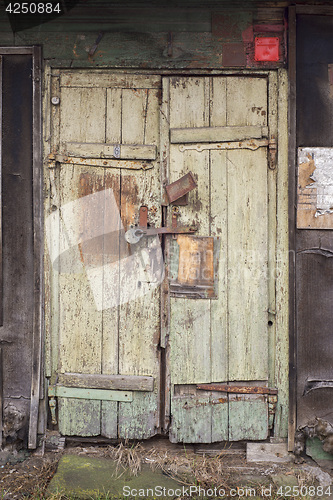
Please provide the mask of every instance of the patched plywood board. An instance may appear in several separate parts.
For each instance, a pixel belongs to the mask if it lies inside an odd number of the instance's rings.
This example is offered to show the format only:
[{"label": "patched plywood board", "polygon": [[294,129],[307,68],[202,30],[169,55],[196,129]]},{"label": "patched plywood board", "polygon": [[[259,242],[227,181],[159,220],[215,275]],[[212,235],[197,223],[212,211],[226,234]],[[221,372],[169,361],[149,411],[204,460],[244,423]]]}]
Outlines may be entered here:
[{"label": "patched plywood board", "polygon": [[297,198],[297,227],[303,229],[333,229],[333,148],[314,148],[303,147],[298,149],[298,175]]}]

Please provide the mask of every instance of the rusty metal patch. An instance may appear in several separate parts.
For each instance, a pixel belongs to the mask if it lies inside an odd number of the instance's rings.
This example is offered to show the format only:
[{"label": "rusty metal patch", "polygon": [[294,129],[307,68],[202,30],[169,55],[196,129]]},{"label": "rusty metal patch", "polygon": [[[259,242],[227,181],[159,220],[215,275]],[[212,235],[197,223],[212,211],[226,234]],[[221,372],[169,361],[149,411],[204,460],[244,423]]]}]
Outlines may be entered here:
[{"label": "rusty metal patch", "polygon": [[218,237],[203,237],[184,235],[179,235],[176,240],[170,241],[170,270],[169,275],[171,295],[175,297],[192,298],[197,299],[202,298],[217,299],[218,266],[220,242]]},{"label": "rusty metal patch", "polygon": [[188,172],[188,173],[176,181],[170,184],[165,187],[168,196],[169,204],[183,197],[192,190],[198,186],[193,176],[192,172]]},{"label": "rusty metal patch", "polygon": [[199,384],[195,387],[200,390],[211,391],[217,391],[236,394],[254,394],[273,395],[277,395],[278,389],[259,386],[233,386],[226,384],[214,383],[216,384]]}]

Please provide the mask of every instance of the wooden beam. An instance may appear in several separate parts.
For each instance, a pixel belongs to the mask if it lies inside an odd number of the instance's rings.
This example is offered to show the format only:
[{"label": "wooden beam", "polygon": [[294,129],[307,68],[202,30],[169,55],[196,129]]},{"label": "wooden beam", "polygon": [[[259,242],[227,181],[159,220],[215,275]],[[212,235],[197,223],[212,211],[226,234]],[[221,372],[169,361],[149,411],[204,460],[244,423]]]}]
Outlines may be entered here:
[{"label": "wooden beam", "polygon": [[59,374],[59,379],[58,377],[59,384],[68,387],[82,388],[93,389],[91,388],[99,389],[103,389],[142,391],[152,392],[154,389],[154,378],[149,376],[110,375],[96,374],[65,373],[63,374]]},{"label": "wooden beam", "polygon": [[61,72],[60,83],[60,87],[68,87],[101,88],[140,89],[159,88],[161,84],[161,77],[157,75],[143,75],[119,73],[110,73],[109,71],[95,70],[94,73],[99,78],[91,78],[91,72],[86,70],[79,70],[74,75],[72,70]]},{"label": "wooden beam", "polygon": [[264,137],[268,137],[268,127],[256,126],[232,126],[220,127],[206,127],[184,128],[174,128],[170,130],[171,143],[184,143],[207,142],[222,142],[235,141],[254,138],[255,139]]},{"label": "wooden beam", "polygon": [[108,158],[142,160],[156,160],[156,145],[132,144],[114,144],[92,143],[82,143],[72,142],[66,144],[66,152],[63,156],[70,156],[82,158]]},{"label": "wooden beam", "polygon": [[76,388],[70,388],[57,385],[55,386],[49,386],[48,393],[49,397],[58,397],[65,398],[84,399],[93,400],[108,401],[112,401],[131,402],[133,399],[133,394],[129,391],[118,391],[94,389]]}]

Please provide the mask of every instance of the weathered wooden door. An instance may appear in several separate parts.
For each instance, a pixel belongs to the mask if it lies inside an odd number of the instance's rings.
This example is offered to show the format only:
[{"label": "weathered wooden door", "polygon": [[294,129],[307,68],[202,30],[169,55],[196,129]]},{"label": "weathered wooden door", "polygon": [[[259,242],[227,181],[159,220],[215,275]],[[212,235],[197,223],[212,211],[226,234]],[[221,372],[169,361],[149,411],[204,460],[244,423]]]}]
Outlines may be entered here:
[{"label": "weathered wooden door", "polygon": [[[63,435],[102,436],[143,439],[169,429],[171,441],[198,442],[266,438],[272,425],[275,400],[275,324],[276,194],[277,75],[267,73],[260,76],[168,77],[118,73],[63,70],[57,73],[53,70],[50,76],[52,110],[49,136],[49,199],[46,229],[49,250],[48,311],[47,375],[50,381],[49,394],[53,418]],[[190,172],[197,185],[188,195],[188,199],[168,199],[165,187]],[[146,226],[197,227],[196,234],[141,235]],[[141,233],[129,240],[127,231],[138,225]],[[224,385],[223,393],[211,384]]]},{"label": "weathered wooden door", "polygon": [[[163,97],[170,135],[168,149],[169,166],[165,173],[171,183],[191,170],[197,183],[197,189],[190,191],[187,205],[178,207],[179,225],[196,224],[199,230],[195,236],[180,236],[169,245],[170,319],[169,337],[170,351],[171,425],[170,432],[172,441],[197,442],[267,438],[269,431],[268,404],[274,400],[267,389],[272,382],[269,367],[269,344],[274,334],[275,288],[273,268],[276,242],[275,157],[275,95],[269,96],[269,77],[226,76],[222,77],[173,77],[164,79]],[[213,383],[227,386],[222,392],[214,390]],[[200,384],[211,384],[205,387],[200,388]]]},{"label": "weathered wooden door", "polygon": [[[160,376],[159,333],[159,298],[163,267],[158,236],[132,246],[125,241],[125,231],[139,221],[139,206],[148,206],[148,221],[160,226],[160,183],[157,150],[159,139],[159,99],[160,77],[105,72],[53,71],[51,79],[51,151],[49,167],[49,215],[46,220],[49,255],[49,289],[51,295],[48,326],[50,354],[46,372],[50,379],[49,393],[54,422],[58,420],[60,433],[66,435],[147,438],[155,434],[159,427]],[[57,396],[58,415],[54,410]]]}]

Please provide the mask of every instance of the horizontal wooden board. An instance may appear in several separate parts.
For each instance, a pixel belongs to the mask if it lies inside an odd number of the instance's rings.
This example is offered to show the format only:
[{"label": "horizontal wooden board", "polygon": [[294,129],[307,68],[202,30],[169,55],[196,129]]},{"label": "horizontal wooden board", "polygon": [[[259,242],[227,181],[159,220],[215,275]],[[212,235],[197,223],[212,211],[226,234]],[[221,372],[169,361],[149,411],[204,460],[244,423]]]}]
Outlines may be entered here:
[{"label": "horizontal wooden board", "polygon": [[65,156],[69,156],[85,158],[109,158],[141,160],[156,160],[156,145],[134,144],[119,144],[121,145],[114,144],[70,142],[65,145],[66,152]]},{"label": "horizontal wooden board", "polygon": [[154,378],[149,376],[112,375],[98,374],[65,373],[59,375],[59,384],[68,387],[103,389],[108,389],[121,390],[146,391],[150,392],[154,390]]},{"label": "horizontal wooden board", "polygon": [[256,126],[252,126],[244,126],[240,127],[236,126],[216,127],[206,127],[184,128],[174,128],[170,130],[171,143],[182,143],[205,142],[220,142],[235,141],[254,138],[268,137],[268,127]]},{"label": "horizontal wooden board", "polygon": [[47,394],[51,397],[82,399],[90,400],[111,401],[131,402],[133,398],[131,391],[115,391],[100,389],[71,388],[60,386],[50,386]]},{"label": "horizontal wooden board", "polygon": [[65,71],[61,73],[60,84],[63,87],[85,87],[89,88],[93,87],[98,88],[121,88],[138,89],[159,88],[161,84],[161,77],[154,75],[143,75],[119,73],[114,73],[102,71],[94,71],[94,78],[92,78],[91,71],[78,71],[75,73]]}]

